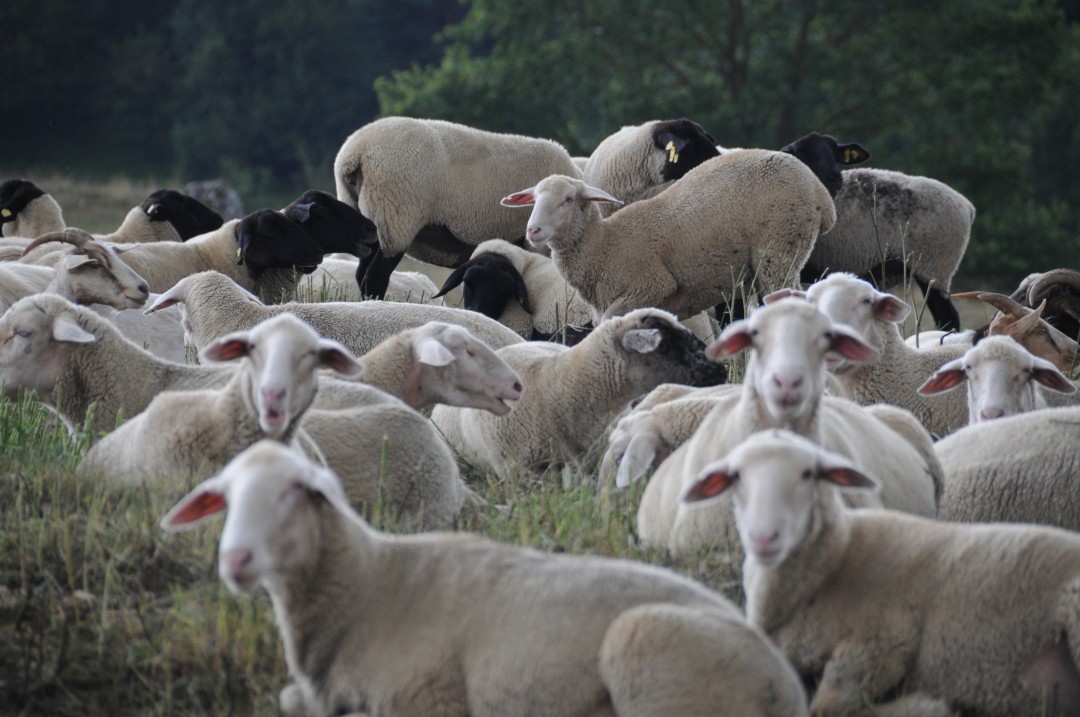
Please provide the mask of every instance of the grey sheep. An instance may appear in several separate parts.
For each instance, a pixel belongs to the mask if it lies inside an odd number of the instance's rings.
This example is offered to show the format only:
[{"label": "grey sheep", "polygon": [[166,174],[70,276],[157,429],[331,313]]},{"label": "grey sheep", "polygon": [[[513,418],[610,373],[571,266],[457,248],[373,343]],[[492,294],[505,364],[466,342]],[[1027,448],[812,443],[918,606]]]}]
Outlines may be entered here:
[{"label": "grey sheep", "polygon": [[809,710],[814,715],[847,715],[869,703],[893,701],[897,694],[917,693],[940,700],[961,713],[995,717],[1023,715],[1077,715],[1080,705],[1080,536],[1065,530],[1027,525],[945,523],[891,511],[845,509],[839,492],[868,493],[878,482],[843,457],[787,431],[770,431],[754,435],[722,459],[704,467],[683,500],[700,504],[733,493],[738,531],[747,555],[742,572],[749,620],[773,638],[803,676],[818,683]]},{"label": "grey sheep", "polygon": [[534,206],[528,223],[527,238],[534,247],[550,247],[559,272],[604,318],[653,305],[684,318],[717,305],[731,303],[744,291],[763,294],[794,284],[819,234],[830,230],[836,214],[827,190],[804,164],[784,153],[748,150],[716,157],[696,167],[661,195],[629,205],[605,220],[595,204],[620,200],[573,177],[555,176],[505,198],[502,204],[512,207]]},{"label": "grey sheep", "polygon": [[512,187],[530,185],[551,174],[581,175],[565,148],[553,141],[516,135],[494,133],[440,120],[386,117],[362,126],[346,139],[333,162],[338,199],[355,208],[377,226],[379,248],[375,255],[361,260],[359,274],[363,274],[362,292],[367,296],[383,299],[389,276],[406,252],[419,260],[453,268],[466,260],[476,245],[497,236],[519,241],[524,235],[526,218],[501,211],[497,202]]},{"label": "grey sheep", "polygon": [[704,344],[667,313],[657,309],[640,309],[604,322],[572,349],[558,344],[530,342],[497,350],[498,355],[520,374],[525,391],[510,415],[499,417],[473,410],[436,406],[431,419],[450,443],[468,462],[506,477],[516,468],[533,470],[580,459],[602,435],[606,425],[633,399],[665,381],[680,381],[695,385],[712,385],[726,381],[726,368],[705,359]]},{"label": "grey sheep", "polygon": [[282,445],[263,441],[237,457],[219,475],[199,485],[161,520],[165,530],[185,529],[227,509],[218,555],[218,574],[234,593],[266,588],[274,605],[292,683],[281,692],[280,705],[284,714],[324,717],[331,715],[470,715],[474,717],[641,717],[668,714],[683,717],[786,717],[805,714],[805,693],[797,677],[778,652],[726,599],[671,571],[630,561],[548,554],[462,535],[438,534],[399,537],[376,532],[349,508],[336,478]]}]

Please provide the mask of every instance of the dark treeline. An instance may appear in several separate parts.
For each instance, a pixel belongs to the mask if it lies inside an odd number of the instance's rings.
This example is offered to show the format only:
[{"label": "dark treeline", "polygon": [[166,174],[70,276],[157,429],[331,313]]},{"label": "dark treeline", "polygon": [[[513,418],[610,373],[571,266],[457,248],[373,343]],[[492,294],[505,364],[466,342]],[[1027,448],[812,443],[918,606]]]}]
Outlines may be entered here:
[{"label": "dark treeline", "polygon": [[0,46],[0,65],[7,69],[3,121],[9,162],[87,172],[155,172],[192,179],[222,175],[240,187],[328,187],[332,157],[347,133],[382,113],[437,117],[498,131],[513,131],[558,139],[574,154],[587,154],[598,141],[623,125],[661,117],[692,116],[727,146],[779,147],[813,129],[861,143],[874,155],[868,165],[937,177],[974,201],[979,214],[961,274],[1005,287],[1029,271],[1080,264],[1080,127],[1080,4],[1073,0],[875,0],[690,0],[668,3],[640,0],[471,0],[328,0],[320,3],[186,0],[168,4],[113,1],[40,0],[34,3],[7,3],[0,13],[8,37]]}]

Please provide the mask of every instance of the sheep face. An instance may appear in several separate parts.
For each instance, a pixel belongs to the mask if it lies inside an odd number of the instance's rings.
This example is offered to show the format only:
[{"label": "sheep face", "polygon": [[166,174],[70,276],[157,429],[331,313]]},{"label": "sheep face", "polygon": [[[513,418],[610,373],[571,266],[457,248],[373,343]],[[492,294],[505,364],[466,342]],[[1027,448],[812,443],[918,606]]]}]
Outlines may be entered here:
[{"label": "sheep face", "polygon": [[[807,290],[807,298],[835,323],[850,326],[868,343],[876,348],[880,348],[879,341],[875,340],[879,323],[901,323],[911,310],[907,304],[889,294],[876,290],[872,285],[850,274],[834,273],[825,279],[814,284]],[[828,362],[828,370],[841,371],[846,367],[837,355]]]},{"label": "sheep face", "polygon": [[344,252],[363,259],[373,254],[378,247],[377,230],[374,223],[362,215],[355,209],[325,192],[310,189],[282,210],[283,214],[309,234],[322,248],[324,253]]},{"label": "sheep face", "polygon": [[170,189],[161,189],[150,194],[140,206],[151,222],[168,221],[176,231],[182,241],[220,228],[224,222],[221,216],[192,197]]},{"label": "sheep face", "polygon": [[872,490],[877,488],[876,481],[855,469],[845,457],[826,451],[807,439],[788,431],[769,431],[756,433],[739,445],[725,458],[707,465],[682,497],[683,503],[704,505],[729,489],[734,489],[734,513],[738,532],[748,560],[765,568],[781,565],[807,537],[814,525],[814,512],[820,491],[829,490],[822,483],[830,483],[843,489]]},{"label": "sheep face", "polygon": [[260,324],[250,331],[229,334],[206,348],[202,354],[203,358],[213,361],[227,361],[247,357],[250,361],[248,394],[257,414],[260,427],[267,435],[280,438],[289,432],[294,423],[313,401],[317,387],[317,368],[328,367],[344,374],[360,373],[360,365],[347,349],[336,342],[320,338],[313,328],[291,314],[281,314]]},{"label": "sheep face", "polygon": [[853,363],[864,363],[875,359],[878,353],[849,328],[836,324],[819,310],[801,298],[784,298],[754,312],[750,318],[729,324],[706,353],[714,361],[746,349],[753,349],[755,358],[752,371],[748,371],[748,377],[775,423],[788,425],[813,411],[824,392],[826,358],[835,353]]},{"label": "sheep face", "polygon": [[252,278],[257,280],[267,269],[296,267],[302,273],[311,273],[322,260],[323,249],[310,235],[279,212],[263,209],[248,215],[237,224],[235,234],[238,247],[238,264],[244,264]]},{"label": "sheep face", "polygon": [[856,143],[840,145],[832,136],[812,132],[779,150],[793,155],[809,167],[828,190],[831,197],[835,199],[843,185],[842,169],[865,161],[870,158],[870,153]]},{"label": "sheep face", "polygon": [[515,300],[531,315],[532,309],[529,303],[528,291],[523,278],[514,265],[506,256],[491,251],[476,254],[450,274],[439,291],[433,298],[439,298],[463,283],[463,308],[481,313],[497,321],[510,301]]},{"label": "sheep face", "polygon": [[553,175],[543,180],[534,187],[505,197],[501,202],[504,207],[535,206],[527,224],[526,237],[532,246],[539,248],[559,239],[573,240],[580,236],[580,229],[586,220],[600,221],[600,212],[593,204],[597,202],[611,202],[621,205],[621,201],[600,189],[587,185],[583,181],[561,175]]},{"label": "sheep face", "polygon": [[59,296],[37,295],[22,299],[11,307],[0,320],[0,381],[7,396],[14,399],[20,390],[33,391],[39,399],[48,401],[66,366],[71,355],[79,346],[97,341],[95,336],[81,327],[76,318],[74,305]]},{"label": "sheep face", "polygon": [[0,225],[5,225],[16,221],[20,212],[24,210],[29,203],[43,196],[44,192],[30,181],[22,179],[12,179],[0,183]]},{"label": "sheep face", "polygon": [[277,442],[264,440],[248,448],[227,464],[220,474],[203,482],[182,499],[161,521],[165,530],[183,530],[199,524],[228,508],[228,512],[219,547],[219,575],[232,592],[250,592],[261,584],[272,589],[289,575],[309,569],[320,542],[318,511],[335,509],[350,513],[341,487],[332,473],[318,468],[292,450]]},{"label": "sheep face", "polygon": [[120,310],[143,307],[149,296],[149,288],[145,280],[122,260],[114,248],[94,242],[87,242],[84,246],[65,256],[62,262],[63,270],[69,274],[70,294],[75,302],[85,305],[96,303],[104,304]]},{"label": "sheep face", "polygon": [[707,160],[720,155],[714,138],[706,132],[700,124],[686,118],[675,120],[657,121],[653,127],[653,146],[661,151],[662,167],[660,175],[665,182],[679,179],[692,169]]},{"label": "sheep face", "polygon": [[[644,386],[646,390],[664,382],[679,383],[692,386],[712,386],[727,382],[727,367],[708,359],[705,354],[705,344],[677,321],[673,315],[654,309],[640,309],[609,321],[613,322],[618,350],[626,357],[626,380],[636,385]],[[604,332],[594,332],[578,346],[583,346],[591,340],[603,340]]]},{"label": "sheep face", "polygon": [[520,399],[523,387],[519,376],[486,344],[460,326],[432,322],[417,330],[418,335],[414,340],[414,352],[424,389],[435,395],[438,402],[455,406],[487,410],[499,416],[507,415],[512,408],[508,402]]}]

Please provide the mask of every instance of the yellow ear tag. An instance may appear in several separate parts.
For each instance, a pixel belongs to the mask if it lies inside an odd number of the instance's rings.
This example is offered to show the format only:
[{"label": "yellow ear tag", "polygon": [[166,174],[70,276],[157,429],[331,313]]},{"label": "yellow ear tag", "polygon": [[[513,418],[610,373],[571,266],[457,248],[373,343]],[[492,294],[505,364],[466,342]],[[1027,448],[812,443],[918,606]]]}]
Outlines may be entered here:
[{"label": "yellow ear tag", "polygon": [[0,216],[7,218],[13,215],[12,214],[12,213],[9,209],[5,208],[1,210],[0,211]]},{"label": "yellow ear tag", "polygon": [[843,162],[841,162],[845,164],[849,164],[857,161],[857,153],[852,149],[847,149],[844,151]]},{"label": "yellow ear tag", "polygon": [[677,163],[679,156],[674,144],[673,140],[667,144],[666,148],[668,152],[668,161],[672,163]]},{"label": "yellow ear tag", "polygon": [[236,253],[237,259],[240,259],[241,258],[242,250],[240,247],[237,247]]}]

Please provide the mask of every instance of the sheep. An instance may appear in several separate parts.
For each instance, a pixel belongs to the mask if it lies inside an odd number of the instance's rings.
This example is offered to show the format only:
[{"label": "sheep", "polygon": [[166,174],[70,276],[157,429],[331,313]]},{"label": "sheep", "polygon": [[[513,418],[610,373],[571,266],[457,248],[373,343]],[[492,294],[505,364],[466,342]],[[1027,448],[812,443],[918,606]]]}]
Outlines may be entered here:
[{"label": "sheep", "polygon": [[1080,432],[1080,406],[1045,409],[972,425],[959,430],[934,445],[946,476],[939,517],[951,521],[974,522],[994,521],[1036,523],[1080,531],[1080,492],[1077,481],[1080,471],[1080,453],[1076,449],[1076,439]]},{"label": "sheep", "polygon": [[[887,288],[898,283],[905,274],[910,275],[924,292],[927,305],[938,327],[947,330],[961,328],[959,315],[949,296],[952,279],[966,250],[976,213],[975,208],[965,196],[938,180],[879,169],[862,168],[840,171],[840,165],[852,164],[844,158],[851,153],[856,162],[865,160],[869,155],[857,145],[838,146],[831,136],[813,133],[783,148],[807,163],[830,191],[836,206],[836,221],[831,231],[820,238],[802,270],[802,283],[809,284],[827,273],[840,271],[856,274]],[[837,173],[842,174],[842,187],[835,183]]]},{"label": "sheep", "polygon": [[856,364],[872,360],[876,352],[849,327],[835,323],[803,299],[786,297],[786,292],[766,300],[771,303],[753,313],[749,319],[730,324],[706,353],[715,359],[753,348],[740,392],[719,396],[690,439],[659,465],[640,501],[637,524],[642,541],[681,554],[716,546],[735,547],[728,500],[709,510],[686,510],[678,498],[697,475],[702,466],[724,455],[749,434],[771,428],[787,428],[851,457],[859,465],[880,475],[885,485],[881,496],[863,496],[861,505],[882,506],[933,517],[941,491],[942,473],[929,436],[911,415],[890,406],[864,408],[841,398],[823,395],[828,357],[839,355]]},{"label": "sheep", "polygon": [[[308,190],[282,210],[283,214],[302,228],[321,246],[324,254],[347,253],[361,260],[370,257],[378,248],[378,237],[376,228],[373,222],[359,213],[356,209],[326,193],[318,190]],[[363,275],[359,273],[360,264],[356,265],[355,280],[358,294]]]},{"label": "sheep", "polygon": [[[149,351],[158,358],[177,363],[188,363],[189,357],[185,342],[180,309],[175,307],[147,315],[140,310],[134,309],[121,310],[101,304],[92,304],[90,309],[113,324],[127,340]],[[150,293],[146,302],[152,304],[161,295]]]},{"label": "sheep", "polygon": [[371,301],[352,303],[315,304],[293,303],[265,306],[254,300],[228,276],[209,270],[186,277],[160,296],[146,311],[151,312],[177,304],[183,305],[189,340],[195,350],[199,350],[213,340],[233,331],[244,330],[277,313],[290,312],[313,325],[321,335],[338,341],[360,356],[399,330],[419,326],[431,321],[441,321],[463,326],[491,347],[498,348],[522,341],[520,337],[508,328],[475,312],[438,306]]},{"label": "sheep", "polygon": [[588,556],[553,555],[470,536],[442,534],[399,537],[376,532],[350,509],[335,476],[282,445],[263,441],[236,457],[219,475],[199,484],[160,521],[167,531],[189,528],[228,508],[218,554],[218,574],[233,593],[265,588],[273,601],[292,683],[281,691],[280,704],[284,714],[325,717],[332,714],[467,714],[479,717],[678,714],[683,716],[786,717],[805,713],[805,693],[796,675],[772,646],[723,597],[672,571],[639,563]]},{"label": "sheep", "polygon": [[33,238],[50,232],[63,230],[66,226],[62,216],[62,211],[55,199],[27,179],[11,179],[0,183],[0,236]]},{"label": "sheep", "polygon": [[921,395],[932,395],[957,388],[966,381],[969,425],[1044,408],[1048,405],[1039,387],[1066,394],[1074,394],[1077,389],[1052,363],[1032,355],[1022,346],[1006,335],[987,338],[967,351],[962,357],[945,363],[918,390]]},{"label": "sheep", "polygon": [[923,397],[916,389],[944,364],[963,355],[966,349],[963,345],[941,345],[919,350],[910,348],[901,337],[898,326],[910,312],[910,307],[899,299],[876,289],[867,282],[848,273],[837,272],[810,286],[806,292],[806,297],[834,321],[854,327],[863,340],[875,348],[879,355],[874,363],[854,367],[841,361],[830,366],[833,380],[832,386],[838,394],[862,404],[882,402],[902,407],[912,412],[933,435],[943,436],[967,424],[968,418],[964,396],[956,393]]},{"label": "sheep", "polygon": [[1028,275],[1011,297],[1029,308],[1035,308],[1044,300],[1049,302],[1046,314],[1047,321],[1071,339],[1080,340],[1080,271],[1075,269],[1059,268],[1050,271]]},{"label": "sheep", "polygon": [[572,349],[558,344],[530,342],[498,349],[497,354],[521,375],[525,389],[519,402],[509,416],[497,417],[467,409],[436,406],[431,419],[450,443],[468,462],[504,477],[517,467],[527,470],[545,470],[550,464],[578,460],[602,434],[605,426],[629,401],[665,381],[680,381],[696,385],[712,385],[726,381],[726,369],[705,359],[704,344],[676,322],[671,314],[657,309],[641,309],[603,323]]},{"label": "sheep", "polygon": [[524,237],[526,217],[500,211],[497,202],[509,186],[526,186],[552,174],[581,175],[566,150],[553,141],[514,135],[493,133],[439,120],[386,117],[363,126],[345,140],[334,161],[337,198],[373,221],[377,228],[379,246],[374,255],[362,260],[357,274],[363,272],[362,294],[379,299],[384,297],[389,276],[405,254],[439,266],[454,267],[467,260],[474,246],[495,236],[519,241]]},{"label": "sheep", "polygon": [[360,358],[364,371],[363,381],[400,398],[416,410],[428,409],[439,403],[451,406],[486,410],[500,416],[510,412],[508,401],[518,401],[522,392],[520,377],[491,348],[461,326],[433,321],[415,328],[400,331],[380,343]]},{"label": "sheep", "polygon": [[[303,276],[297,283],[297,296],[299,300],[311,303],[330,301],[345,301],[356,302],[366,299],[360,294],[359,286],[354,277],[355,268],[352,262],[338,259],[324,258],[320,265],[310,274]],[[384,300],[396,302],[425,303],[441,306],[445,305],[444,299],[436,298],[438,289],[432,280],[424,273],[395,271],[391,275]]]},{"label": "sheep", "polygon": [[[635,126],[626,126],[603,140],[594,150],[582,172],[582,181],[606,192],[628,204],[653,196],[658,189],[662,190],[708,159],[718,156],[715,139],[707,133],[701,125],[689,119],[683,118],[675,120],[656,120]],[[615,210],[616,205],[601,205],[601,213],[606,217]]]},{"label": "sheep", "polygon": [[453,271],[435,295],[439,298],[463,283],[463,307],[479,312],[508,326],[527,340],[548,340],[565,332],[565,343],[572,344],[584,337],[584,332],[574,329],[590,326],[594,319],[592,309],[562,277],[551,258],[524,249],[501,239],[491,239],[478,245],[469,260]]},{"label": "sheep", "polygon": [[[1080,708],[1080,536],[1066,531],[1036,526],[951,524],[889,511],[844,509],[839,492],[870,493],[879,482],[847,459],[790,432],[772,431],[751,437],[724,458],[705,466],[683,500],[702,505],[732,489],[739,535],[746,552],[743,575],[748,620],[774,639],[804,678],[819,680],[809,711],[815,715],[846,715],[870,702],[893,700],[898,691],[919,693],[943,701],[953,710],[992,717],[1023,715],[1077,715]],[[1011,418],[985,425],[998,427]]]},{"label": "sheep", "polygon": [[[832,202],[823,186],[801,162],[784,153],[750,150],[715,157],[689,172],[669,190],[654,198],[637,202],[603,220],[594,203],[620,200],[571,177],[551,176],[534,187],[507,196],[502,203],[508,207],[533,206],[526,237],[534,247],[550,246],[555,264],[571,286],[605,318],[645,306],[657,306],[684,318],[734,299],[740,287],[755,288],[760,295],[793,284],[819,233],[828,231],[836,217]],[[717,306],[718,318],[725,312]]]}]

